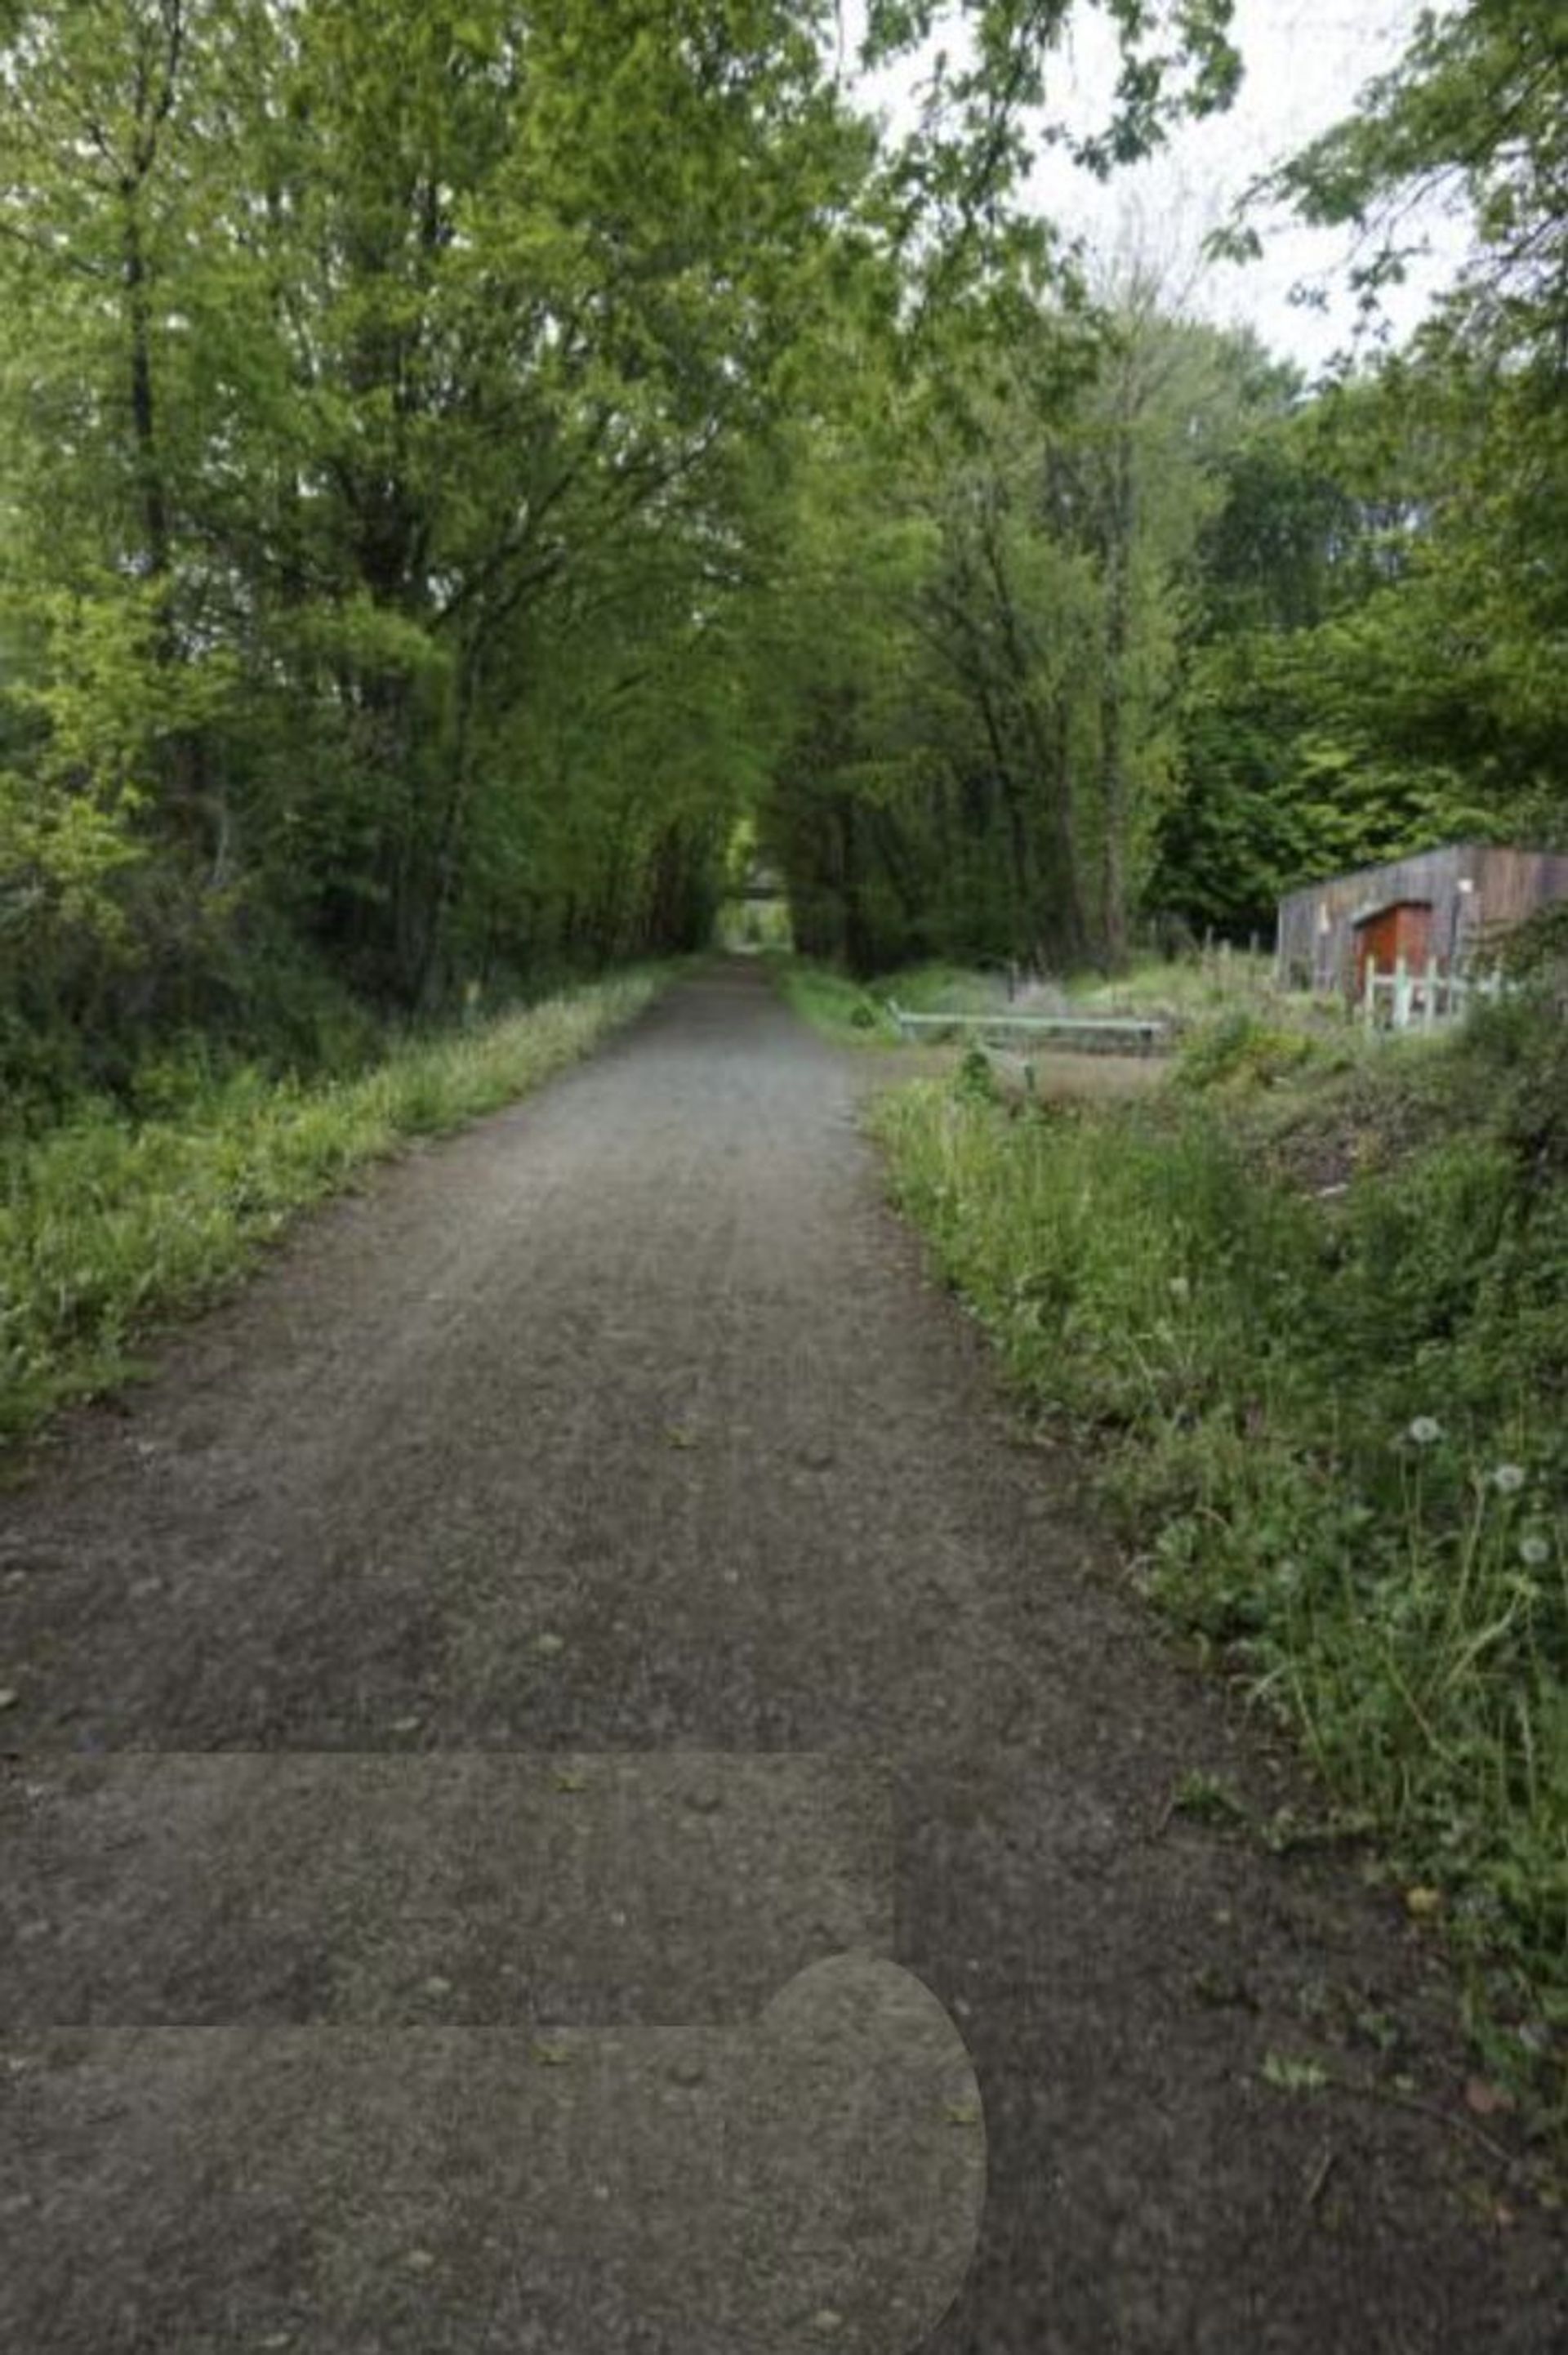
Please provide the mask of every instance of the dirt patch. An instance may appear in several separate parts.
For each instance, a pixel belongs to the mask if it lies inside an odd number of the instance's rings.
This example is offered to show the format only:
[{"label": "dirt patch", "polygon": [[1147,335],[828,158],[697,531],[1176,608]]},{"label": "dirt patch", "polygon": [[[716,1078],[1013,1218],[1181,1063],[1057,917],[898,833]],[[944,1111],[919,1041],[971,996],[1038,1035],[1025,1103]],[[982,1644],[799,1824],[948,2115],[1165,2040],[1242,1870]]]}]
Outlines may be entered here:
[{"label": "dirt patch", "polygon": [[[1425,1935],[1335,1857],[1277,1858],[1170,1809],[1179,1776],[1202,1767],[1266,1809],[1292,1774],[1161,1646],[1081,1510],[1077,1467],[1013,1428],[978,1333],[921,1275],[917,1248],[886,1212],[857,1112],[873,1059],[832,1051],[742,969],[685,986],[591,1064],[463,1138],[416,1155],[304,1228],[246,1295],[174,1343],[148,1388],[63,1424],[0,1513],[0,1683],[9,1689],[0,1978],[15,1990],[0,2086],[5,2235],[0,2340],[37,2355],[196,2355],[257,2347],[383,2355],[547,2347],[551,2355],[689,2354],[687,2250],[709,2247],[714,2173],[692,2055],[574,2062],[578,2033],[731,2030],[764,1985],[852,1945],[923,1980],[969,2048],[982,2105],[990,2196],[969,2285],[928,2344],[945,2355],[1558,2349],[1565,2327],[1559,2235],[1467,2108],[1450,1987]],[[830,2304],[820,2202],[792,2254],[770,2226],[765,2174],[748,2180],[768,2279],[781,2346],[879,2344],[852,2295]],[[660,2219],[633,2248],[593,2219],[624,2174]],[[972,2105],[929,2077],[953,2135],[974,2132]],[[813,2127],[780,2122],[794,2182]],[[627,2148],[605,2146],[623,2070]]]}]

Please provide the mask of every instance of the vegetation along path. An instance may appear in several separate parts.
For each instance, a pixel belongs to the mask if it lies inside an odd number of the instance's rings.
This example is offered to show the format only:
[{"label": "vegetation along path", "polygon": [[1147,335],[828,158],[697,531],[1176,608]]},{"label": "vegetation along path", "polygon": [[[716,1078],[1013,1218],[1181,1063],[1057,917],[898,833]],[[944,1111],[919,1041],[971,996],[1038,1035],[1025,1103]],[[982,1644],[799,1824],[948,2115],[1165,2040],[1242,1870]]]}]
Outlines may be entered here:
[{"label": "vegetation along path", "polygon": [[[800,1025],[752,972],[723,966],[678,988],[599,1058],[517,1109],[401,1164],[310,1224],[248,1293],[169,1348],[155,1380],[115,1408],[80,1412],[0,1508],[0,1674],[8,1691],[0,1941],[6,2029],[0,2087],[0,2345],[37,2355],[285,2349],[344,2355],[918,2347],[974,2355],[1127,2350],[1543,2350],[1564,2343],[1551,2217],[1512,2196],[1497,2126],[1467,2111],[1428,1944],[1340,1859],[1276,1857],[1171,1805],[1183,1775],[1216,1772],[1266,1801],[1281,1769],[1160,1646],[1075,1508],[1071,1467],[1014,1431],[975,1332],[920,1277],[916,1247],[883,1208],[855,1099],[864,1069]],[[1409,2058],[1403,2098],[1370,2058],[1393,2037]]]}]

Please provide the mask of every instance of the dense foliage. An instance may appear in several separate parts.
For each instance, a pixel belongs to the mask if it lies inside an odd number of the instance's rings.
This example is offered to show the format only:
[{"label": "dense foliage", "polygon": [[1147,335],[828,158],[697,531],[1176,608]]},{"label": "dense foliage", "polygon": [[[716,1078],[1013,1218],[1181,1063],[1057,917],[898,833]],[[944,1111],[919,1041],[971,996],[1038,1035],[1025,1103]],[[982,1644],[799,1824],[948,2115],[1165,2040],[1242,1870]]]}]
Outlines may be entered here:
[{"label": "dense foliage", "polygon": [[[353,1005],[407,1010],[705,936],[737,822],[749,811],[789,883],[802,943],[864,967],[931,953],[1114,966],[1153,916],[1246,931],[1287,879],[1446,832],[1560,829],[1568,716],[1563,698],[1562,34],[1540,0],[1482,0],[1428,25],[1361,116],[1292,164],[1278,187],[1319,218],[1370,211],[1415,176],[1465,174],[1482,227],[1477,266],[1411,353],[1314,396],[1255,344],[1183,322],[1146,272],[1088,279],[1013,202],[1033,142],[1057,137],[1051,67],[1070,0],[965,0],[868,10],[867,61],[930,52],[918,119],[895,137],[858,111],[829,0],[22,0],[0,33],[0,1066],[37,1101],[126,1080],[151,1036],[238,1037],[308,1062],[354,1031]],[[1225,2],[1099,0],[1124,46],[1114,118],[1075,144],[1101,173],[1234,89]]]},{"label": "dense foliage", "polygon": [[1220,336],[1181,320],[1136,268],[1075,304],[1069,283],[995,336],[924,346],[927,376],[852,436],[812,434],[784,659],[808,684],[768,818],[808,945],[866,969],[908,954],[984,954],[1059,970],[1087,959],[1116,967],[1132,933],[1268,932],[1279,893],[1307,879],[1457,837],[1568,842],[1568,618],[1562,553],[1568,481],[1568,315],[1563,309],[1568,36],[1540,0],[1482,0],[1422,19],[1406,58],[1347,123],[1282,170],[1269,190],[1318,220],[1363,221],[1363,302],[1401,268],[1397,229],[1414,194],[1457,183],[1477,222],[1472,265],[1405,352],[1371,351],[1313,389],[1245,336]]},{"label": "dense foliage", "polygon": [[[1004,218],[1024,108],[1067,14],[1065,0],[962,5],[980,48],[906,139],[883,144],[845,93],[830,0],[16,0],[0,24],[0,1064],[37,1100],[125,1079],[150,1037],[191,1030],[260,1039],[309,1060],[355,1003],[401,1009],[704,936],[733,827],[799,720],[778,708],[753,591],[777,575],[803,423],[825,407],[846,353],[885,379],[906,365],[921,314],[1038,283],[1038,243]],[[1224,95],[1225,8],[1113,4],[1130,75],[1107,140],[1135,152],[1170,112]],[[883,59],[918,45],[932,10],[877,6],[869,37]]]},{"label": "dense foliage", "polygon": [[834,219],[865,165],[865,141],[823,83],[809,12],[784,6],[403,5],[366,10],[340,0],[69,0],[25,9],[6,53],[1,411],[5,531],[0,812],[6,998],[35,1027],[61,1017],[101,1041],[132,1021],[221,1018],[235,978],[307,949],[382,1003],[430,1003],[457,978],[694,937],[736,788],[723,753],[729,665],[705,623],[711,580],[731,560],[736,447],[765,426]]},{"label": "dense foliage", "polygon": [[[1404,59],[1363,94],[1355,113],[1280,169],[1258,195],[1286,200],[1310,220],[1355,226],[1363,309],[1375,329],[1380,292],[1409,261],[1416,200],[1446,196],[1468,212],[1475,233],[1468,264],[1404,351],[1373,353],[1235,455],[1230,504],[1240,532],[1226,531],[1188,687],[1196,721],[1186,804],[1170,839],[1169,887],[1181,893],[1207,868],[1225,872],[1213,912],[1266,899],[1282,873],[1299,877],[1461,835],[1560,845],[1568,838],[1568,582],[1563,559],[1568,466],[1568,23],[1554,0],[1469,0],[1422,13]],[[1252,593],[1250,613],[1226,602],[1242,584]]]}]

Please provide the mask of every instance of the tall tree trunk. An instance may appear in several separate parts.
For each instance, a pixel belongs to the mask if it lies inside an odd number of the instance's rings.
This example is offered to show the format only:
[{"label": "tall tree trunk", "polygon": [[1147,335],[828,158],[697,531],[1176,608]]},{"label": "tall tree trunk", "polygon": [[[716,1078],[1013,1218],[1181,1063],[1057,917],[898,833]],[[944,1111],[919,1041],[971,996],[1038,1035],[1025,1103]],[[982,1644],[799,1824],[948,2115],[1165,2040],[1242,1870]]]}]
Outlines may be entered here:
[{"label": "tall tree trunk", "polygon": [[[119,185],[122,207],[122,261],[133,477],[146,574],[158,591],[154,656],[160,666],[171,670],[180,655],[174,597],[171,506],[153,363],[153,293],[142,216],[143,194],[156,149],[147,142],[139,155],[136,168],[126,173]],[[208,771],[208,747],[198,729],[186,727],[167,737],[166,809],[175,833],[192,859],[209,865],[211,884],[221,884],[232,847],[226,813],[213,805]]]},{"label": "tall tree trunk", "polygon": [[127,176],[120,186],[123,205],[122,272],[129,349],[129,375],[135,476],[149,575],[159,582],[166,580],[170,567],[169,510],[160,452],[151,350],[151,324],[148,274],[140,211],[142,180]]},{"label": "tall tree trunk", "polygon": [[1127,865],[1129,798],[1126,771],[1124,710],[1126,662],[1130,635],[1131,557],[1136,518],[1136,495],[1130,432],[1118,422],[1113,458],[1104,555],[1106,566],[1104,659],[1100,709],[1102,837],[1100,867],[1100,925],[1104,957],[1113,970],[1125,964],[1128,947]]},{"label": "tall tree trunk", "polygon": [[417,923],[422,916],[422,937],[409,984],[409,996],[416,1007],[429,1007],[440,995],[441,969],[448,927],[458,893],[471,783],[473,717],[478,688],[481,656],[477,647],[461,654],[456,719],[450,761],[450,781],[440,819],[429,898],[425,909],[410,911]]},{"label": "tall tree trunk", "polygon": [[1071,714],[1065,687],[1058,688],[1054,702],[1049,733],[1054,786],[1050,801],[1051,841],[1055,869],[1054,894],[1061,927],[1062,960],[1068,971],[1083,964],[1088,950],[1088,927],[1084,906],[1075,821],[1075,801],[1071,766]]},{"label": "tall tree trunk", "polygon": [[861,978],[868,976],[874,966],[872,938],[864,910],[860,843],[856,807],[853,800],[845,795],[836,805],[844,961],[853,974]]},{"label": "tall tree trunk", "polygon": [[[1086,948],[1072,814],[1072,793],[1065,732],[1045,728],[1033,686],[1033,668],[999,536],[988,519],[982,544],[993,592],[1014,704],[1028,761],[1044,795],[1054,870],[1047,907],[1025,799],[1009,765],[1003,762],[999,779],[1009,817],[1013,888],[1023,921],[1015,926],[1014,955],[1029,968],[1045,960],[1070,968],[1081,962]],[[995,724],[988,711],[986,725],[994,751],[999,741]]]}]

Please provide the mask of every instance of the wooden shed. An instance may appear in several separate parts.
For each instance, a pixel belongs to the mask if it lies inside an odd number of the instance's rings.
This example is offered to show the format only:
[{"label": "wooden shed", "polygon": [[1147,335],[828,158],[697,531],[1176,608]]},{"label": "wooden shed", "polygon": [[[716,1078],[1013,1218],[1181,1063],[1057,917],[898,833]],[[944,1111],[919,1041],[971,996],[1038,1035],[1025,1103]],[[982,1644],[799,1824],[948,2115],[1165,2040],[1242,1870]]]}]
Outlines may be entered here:
[{"label": "wooden shed", "polygon": [[1370,957],[1383,970],[1403,957],[1414,967],[1434,958],[1443,972],[1460,971],[1484,947],[1545,904],[1568,899],[1568,855],[1474,844],[1455,844],[1315,882],[1287,895],[1278,905],[1277,973],[1287,986],[1359,995]]}]

